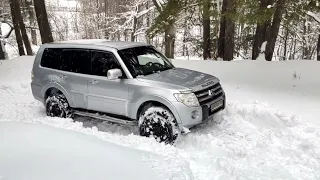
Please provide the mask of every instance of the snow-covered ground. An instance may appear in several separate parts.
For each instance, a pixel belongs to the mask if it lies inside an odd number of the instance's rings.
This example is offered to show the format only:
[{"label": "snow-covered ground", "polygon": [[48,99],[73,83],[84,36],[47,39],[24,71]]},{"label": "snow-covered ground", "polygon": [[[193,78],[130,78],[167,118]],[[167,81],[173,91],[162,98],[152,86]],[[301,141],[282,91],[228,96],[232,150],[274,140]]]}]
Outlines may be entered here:
[{"label": "snow-covered ground", "polygon": [[320,112],[317,107],[319,106],[320,100],[320,71],[319,73],[320,65],[318,61],[299,60],[293,61],[275,61],[271,62],[265,61],[255,61],[249,60],[226,62],[228,61],[195,61],[175,60],[174,63],[177,66],[184,67],[197,70],[217,76],[221,80],[226,92],[228,99],[232,101],[238,101],[242,103],[249,103],[253,101],[257,101],[293,115],[298,115],[305,120],[320,125]]},{"label": "snow-covered ground", "polygon": [[[85,118],[80,118],[75,120],[46,117],[42,104],[33,99],[30,88],[30,74],[33,61],[32,57],[21,57],[16,59],[3,62],[0,66],[0,121],[12,121],[16,123],[0,123],[0,139],[5,138],[7,143],[18,141],[17,137],[27,137],[21,128],[29,129],[20,123],[42,124],[41,128],[45,125],[75,131],[69,136],[77,136],[83,144],[88,137],[83,137],[77,133],[89,134],[100,140],[101,145],[93,145],[92,151],[102,152],[104,148],[110,146],[119,148],[122,146],[139,151],[130,152],[122,149],[129,155],[133,153],[142,154],[157,154],[165,157],[166,162],[173,163],[170,168],[162,169],[163,165],[157,165],[158,161],[152,161],[153,155],[148,160],[154,163],[152,167],[158,167],[158,171],[171,173],[180,170],[185,174],[191,173],[197,180],[226,179],[304,179],[313,180],[320,179],[320,114],[317,110],[320,100],[320,81],[316,79],[320,74],[319,69],[320,63],[311,61],[270,62],[248,61],[240,61],[230,62],[173,60],[177,66],[190,68],[216,75],[220,78],[227,94],[228,102],[226,110],[218,114],[209,122],[192,130],[189,134],[183,136],[175,147],[162,145],[150,139],[138,136],[135,128],[89,120]],[[19,173],[20,170],[10,166],[13,161],[2,157],[3,151],[0,154],[0,163],[12,168],[9,173]],[[22,132],[21,136],[13,137],[5,134],[13,131]],[[76,162],[84,163],[86,158],[79,156]],[[5,151],[6,157],[19,151]],[[65,151],[74,148],[66,145]],[[39,148],[39,158],[44,148]],[[41,136],[42,140],[46,140],[47,136]],[[90,164],[87,168],[93,168],[94,164]],[[137,157],[133,157],[135,161],[140,162]],[[129,160],[122,163],[130,163],[134,161]],[[65,130],[62,131],[63,135],[57,138],[63,138]],[[7,148],[14,147],[8,143]],[[30,151],[35,148],[32,143]],[[39,129],[39,134],[45,130]],[[2,172],[0,164],[0,177]],[[80,153],[86,153],[85,149]],[[53,137],[48,136],[48,140]]]},{"label": "snow-covered ground", "polygon": [[[175,159],[166,159],[162,156],[147,152],[124,147],[98,139],[98,138],[81,133],[77,133],[70,131],[39,124],[30,123],[12,122],[0,122],[0,179],[9,180],[21,180],[25,179],[40,180],[58,180],[70,180],[74,179],[81,180],[87,180],[92,179],[96,180],[111,179],[121,179],[126,180],[139,179],[146,180],[155,179],[160,180],[183,176],[187,177],[189,170],[187,163],[180,162]],[[99,134],[96,130],[92,132]]]}]

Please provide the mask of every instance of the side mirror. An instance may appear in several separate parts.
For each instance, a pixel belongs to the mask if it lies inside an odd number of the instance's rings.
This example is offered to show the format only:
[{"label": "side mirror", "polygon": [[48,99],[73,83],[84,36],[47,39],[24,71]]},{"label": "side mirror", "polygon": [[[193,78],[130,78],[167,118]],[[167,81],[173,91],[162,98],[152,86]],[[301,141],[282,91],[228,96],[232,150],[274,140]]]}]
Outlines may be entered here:
[{"label": "side mirror", "polygon": [[117,79],[122,76],[122,71],[119,69],[111,69],[109,70],[108,70],[107,74],[107,78],[111,80]]}]

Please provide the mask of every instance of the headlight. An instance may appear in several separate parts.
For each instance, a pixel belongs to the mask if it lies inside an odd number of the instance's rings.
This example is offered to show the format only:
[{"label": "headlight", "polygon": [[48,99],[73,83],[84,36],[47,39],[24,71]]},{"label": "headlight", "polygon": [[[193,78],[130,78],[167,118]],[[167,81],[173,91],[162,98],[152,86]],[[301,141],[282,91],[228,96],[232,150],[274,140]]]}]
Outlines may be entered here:
[{"label": "headlight", "polygon": [[178,102],[180,102],[190,107],[200,106],[199,102],[195,94],[193,93],[183,93],[179,94],[174,94],[174,95]]}]

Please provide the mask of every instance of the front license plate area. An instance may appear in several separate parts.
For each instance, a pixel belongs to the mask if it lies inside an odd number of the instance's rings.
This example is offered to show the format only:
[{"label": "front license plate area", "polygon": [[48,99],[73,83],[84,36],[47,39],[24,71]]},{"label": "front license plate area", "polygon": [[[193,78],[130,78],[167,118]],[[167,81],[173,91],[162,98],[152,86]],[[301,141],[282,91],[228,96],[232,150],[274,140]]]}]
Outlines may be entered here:
[{"label": "front license plate area", "polygon": [[210,111],[212,112],[221,107],[222,107],[224,102],[222,101],[224,100],[221,100],[217,102],[210,105]]}]

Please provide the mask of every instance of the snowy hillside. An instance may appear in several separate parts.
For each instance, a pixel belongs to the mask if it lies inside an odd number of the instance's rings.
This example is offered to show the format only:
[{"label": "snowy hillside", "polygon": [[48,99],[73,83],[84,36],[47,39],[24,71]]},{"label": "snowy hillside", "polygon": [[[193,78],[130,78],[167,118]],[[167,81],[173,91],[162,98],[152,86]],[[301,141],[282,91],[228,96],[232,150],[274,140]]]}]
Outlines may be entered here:
[{"label": "snowy hillside", "polygon": [[[74,122],[70,119],[51,118],[45,116],[44,107],[32,97],[30,86],[30,74],[33,61],[33,57],[21,57],[1,63],[0,70],[0,120],[8,123],[0,122],[0,141],[6,140],[4,145],[0,144],[0,154],[6,154],[5,158],[0,158],[0,177],[12,176],[16,174],[16,167],[10,164],[12,160],[8,158],[27,154],[15,151],[10,151],[10,147],[23,147],[32,149],[39,148],[39,158],[47,144],[19,143],[19,138],[28,137],[32,139],[39,140],[37,136],[30,136],[24,129],[30,128],[30,132],[41,134],[45,131],[52,134],[47,139],[55,142],[59,137],[51,137],[58,131],[67,137],[64,142],[60,144],[66,152],[71,151],[75,146],[66,143],[74,140],[83,146],[87,145],[89,149],[81,149],[78,153],[83,155],[87,153],[97,159],[97,163],[104,164],[108,162],[100,162],[105,158],[111,158],[105,153],[100,160],[92,152],[102,154],[103,149],[109,147],[120,148],[123,155],[132,157],[136,162],[140,162],[141,155],[155,154],[165,156],[165,163],[173,163],[173,166],[162,169],[163,165],[158,165],[158,161],[151,161],[150,167],[160,167],[154,171],[166,174],[182,171],[187,176],[193,175],[196,180],[231,179],[248,179],[252,180],[261,179],[283,179],[298,180],[302,179],[315,180],[320,179],[320,114],[317,110],[320,98],[320,81],[316,78],[320,76],[320,64],[315,62],[295,61],[277,62],[241,61],[230,62],[173,60],[177,66],[190,68],[217,75],[225,89],[228,103],[225,111],[221,112],[208,123],[191,130],[190,134],[184,135],[175,147],[162,145],[150,139],[138,136],[135,128],[95,121],[85,118],[78,119]],[[83,168],[83,162],[93,162],[86,157],[78,156],[75,162],[80,163],[79,167]],[[60,153],[61,148],[56,147],[59,151],[54,155],[62,159],[66,154]],[[70,131],[52,129],[47,126],[65,129]],[[76,133],[88,134],[95,137],[82,136]],[[33,126],[20,123],[43,124]],[[77,179],[75,175],[70,174],[71,179]],[[94,167],[93,163],[89,163],[88,168]],[[45,141],[46,136],[42,136],[40,140]],[[29,162],[31,165],[38,166],[39,164]],[[100,170],[105,173],[99,166],[96,172]],[[17,123],[10,123],[6,121],[13,121]],[[136,158],[132,154],[139,154]],[[16,132],[9,130],[14,128]],[[133,161],[128,160],[125,164]],[[4,164],[7,169],[3,170]],[[88,138],[91,142],[86,142]],[[26,160],[30,160],[25,156]]]},{"label": "snowy hillside", "polygon": [[260,101],[283,111],[302,116],[307,120],[315,123],[320,124],[318,106],[320,101],[320,82],[318,78],[320,75],[320,64],[316,61],[280,61],[276,62],[258,61],[254,61],[248,60],[242,61],[226,62],[222,61],[218,62],[212,61],[194,61],[174,60],[175,65],[197,70],[217,76],[223,83],[229,100],[238,101],[245,103],[252,101]]}]

